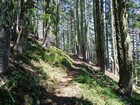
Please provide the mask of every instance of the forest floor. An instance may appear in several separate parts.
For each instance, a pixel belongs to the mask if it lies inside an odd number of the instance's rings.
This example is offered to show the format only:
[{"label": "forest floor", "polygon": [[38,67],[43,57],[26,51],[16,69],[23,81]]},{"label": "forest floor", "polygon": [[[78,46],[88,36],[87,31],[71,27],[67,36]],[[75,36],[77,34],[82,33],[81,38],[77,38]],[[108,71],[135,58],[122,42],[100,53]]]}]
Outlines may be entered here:
[{"label": "forest floor", "polygon": [[28,47],[25,52],[21,55],[14,52],[10,54],[10,61],[9,70],[3,75],[1,75],[0,82],[0,105],[140,105],[140,94],[135,93],[131,99],[125,96],[120,92],[116,82],[109,77],[114,77],[111,73],[107,72],[106,75],[100,72],[99,73],[99,68],[92,64],[85,63],[83,60],[74,55],[68,55],[64,52],[59,49],[52,47],[46,51],[36,40],[30,37]]}]

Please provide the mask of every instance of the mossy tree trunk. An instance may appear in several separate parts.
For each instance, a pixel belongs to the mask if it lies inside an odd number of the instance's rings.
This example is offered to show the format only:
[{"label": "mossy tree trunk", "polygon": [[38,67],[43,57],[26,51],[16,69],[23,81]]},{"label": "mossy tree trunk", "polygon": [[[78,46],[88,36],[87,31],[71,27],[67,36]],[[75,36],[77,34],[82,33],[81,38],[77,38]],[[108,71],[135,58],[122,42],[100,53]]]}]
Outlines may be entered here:
[{"label": "mossy tree trunk", "polygon": [[34,3],[32,0],[28,1],[28,0],[27,1],[21,0],[21,2],[19,4],[20,10],[18,11],[20,15],[20,19],[19,17],[20,22],[20,26],[18,27],[22,28],[20,30],[20,34],[19,34],[17,39],[16,44],[14,47],[14,48],[17,52],[22,54],[25,49],[27,46],[28,39],[30,28],[29,26],[31,25],[30,14],[29,16],[29,11],[26,10],[30,10],[32,7],[33,9]]},{"label": "mossy tree trunk", "polygon": [[120,77],[119,81],[119,85],[121,89],[123,89],[126,95],[131,96],[132,92],[132,75],[133,65],[133,61],[132,56],[130,42],[131,44],[128,28],[128,23],[127,19],[128,17],[126,9],[126,4],[127,0],[118,0],[114,1],[114,7],[116,14],[116,19],[115,17],[116,24],[117,40],[118,53],[119,69],[119,77]]},{"label": "mossy tree trunk", "polygon": [[[50,39],[51,41],[50,37],[49,33],[50,34],[51,23],[51,19],[50,18],[42,20],[45,22],[43,23],[44,25],[43,31],[45,27],[43,42],[43,47],[46,48],[50,48],[50,41],[51,43]],[[50,4],[53,3],[49,0],[45,0],[44,3],[44,7],[45,5],[44,10],[45,14],[49,14],[50,12],[49,7],[50,9]]]}]

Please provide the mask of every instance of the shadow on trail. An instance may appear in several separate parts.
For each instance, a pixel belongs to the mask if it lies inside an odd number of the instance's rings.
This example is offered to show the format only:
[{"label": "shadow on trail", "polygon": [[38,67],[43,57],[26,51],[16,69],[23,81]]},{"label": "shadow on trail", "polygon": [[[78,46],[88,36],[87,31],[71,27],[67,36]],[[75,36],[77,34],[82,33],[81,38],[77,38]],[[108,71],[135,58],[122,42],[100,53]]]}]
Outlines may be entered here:
[{"label": "shadow on trail", "polygon": [[43,74],[48,75],[42,71],[43,72],[30,71],[32,70],[27,69],[20,65],[16,63],[11,62],[12,66],[11,68],[10,66],[10,71],[9,71],[2,76],[4,80],[5,76],[9,81],[8,82],[10,83],[6,83],[6,87],[0,88],[0,105],[28,105],[26,104],[35,105],[92,105],[92,103],[90,101],[82,99],[83,98],[69,97],[61,97],[57,96],[51,92],[47,91],[46,87],[47,87],[47,84],[45,84],[46,86],[43,86],[43,84],[40,84],[40,80],[44,79],[44,81],[46,81],[48,80],[47,75],[45,79]]},{"label": "shadow on trail", "polygon": [[[103,90],[100,92],[110,98],[115,99],[114,95],[111,95],[116,91],[114,91],[117,87],[117,85],[113,80],[101,73],[82,63],[71,63],[69,59],[62,53],[63,52],[56,49],[52,49],[47,51],[42,48],[37,42],[30,39],[30,42],[28,48],[24,54],[20,55],[13,55],[12,59],[10,60],[11,64],[11,65],[8,72],[1,76],[2,79],[7,82],[0,88],[0,105],[52,105],[92,105],[92,102],[89,101],[82,98],[72,97],[66,97],[58,96],[53,93],[54,89],[53,85],[52,84],[55,84],[53,80],[51,81],[49,79],[49,75],[45,72],[44,72],[42,67],[33,65],[32,60],[39,62],[40,59],[46,62],[46,63],[50,63],[54,66],[63,66],[67,68],[67,72],[68,76],[73,76],[73,81],[75,81],[79,83],[87,85],[90,88],[95,88],[96,86],[100,86]],[[104,91],[104,87],[106,90],[106,87],[110,89],[109,92],[105,90]],[[78,59],[74,58],[75,61],[79,61],[79,57]],[[28,65],[30,67],[26,67],[24,64]],[[51,85],[47,82],[48,81],[52,82],[51,83]],[[81,62],[83,60],[81,59],[80,59]],[[140,105],[138,104],[133,104],[136,105]],[[119,94],[118,97],[120,97]]]},{"label": "shadow on trail", "polygon": [[[33,61],[39,62],[40,59],[48,63],[48,62],[53,63],[55,63],[51,65],[60,66],[60,64],[61,62],[63,66],[70,67],[70,64],[68,60],[67,62],[67,58],[61,57],[61,52],[55,52],[56,50],[49,51],[48,50],[46,54],[46,50],[41,47],[35,40],[29,39],[29,44],[27,50],[26,48],[26,52],[21,55],[17,54],[12,54],[12,56],[10,60],[10,64],[9,71],[8,70],[5,74],[1,75],[2,80],[5,81],[6,81],[2,87],[0,87],[0,105],[91,105],[93,104],[89,101],[82,98],[70,97],[66,97],[56,96],[53,92],[55,88],[53,85],[54,83],[55,85],[55,81],[51,80],[48,79],[50,79],[48,74],[46,73],[48,72],[44,72],[42,67],[35,65],[32,64],[32,60]],[[60,57],[60,59],[57,58]],[[72,75],[74,74],[69,74]],[[49,84],[48,82],[49,80]]]}]

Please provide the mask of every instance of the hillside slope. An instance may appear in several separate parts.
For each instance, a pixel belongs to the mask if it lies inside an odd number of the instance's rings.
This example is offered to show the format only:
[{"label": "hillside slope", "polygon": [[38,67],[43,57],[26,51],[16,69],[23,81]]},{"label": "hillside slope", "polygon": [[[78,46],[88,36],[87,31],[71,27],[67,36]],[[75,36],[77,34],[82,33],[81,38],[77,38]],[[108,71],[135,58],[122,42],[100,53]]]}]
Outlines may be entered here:
[{"label": "hillside slope", "polygon": [[94,70],[90,66],[86,65],[80,60],[73,57],[73,59],[65,53],[59,49],[52,47],[46,51],[40,44],[39,45],[35,39],[30,38],[29,41],[28,47],[25,52],[21,55],[14,53],[11,54],[10,60],[9,71],[3,75],[1,75],[0,88],[0,105],[131,105],[131,104],[135,105],[139,105],[140,100],[128,99],[122,95],[117,92],[118,88],[117,84],[111,79],[98,71]]}]

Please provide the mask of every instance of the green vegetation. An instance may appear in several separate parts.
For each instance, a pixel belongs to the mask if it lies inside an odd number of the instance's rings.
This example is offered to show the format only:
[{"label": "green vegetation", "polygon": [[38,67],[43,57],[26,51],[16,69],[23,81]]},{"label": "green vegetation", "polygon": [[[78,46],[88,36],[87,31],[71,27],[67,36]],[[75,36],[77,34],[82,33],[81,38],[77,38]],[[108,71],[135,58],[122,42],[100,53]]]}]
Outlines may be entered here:
[{"label": "green vegetation", "polygon": [[122,99],[120,98],[122,97],[117,96],[117,94],[112,90],[115,90],[117,87],[116,82],[115,84],[112,80],[100,73],[97,73],[97,72],[92,75],[94,76],[90,76],[88,73],[87,75],[84,71],[80,73],[80,76],[77,76],[76,80],[75,78],[76,83],[80,83],[81,86],[83,90],[84,97],[88,99],[94,103],[96,103],[98,105],[124,105],[127,103]]},{"label": "green vegetation", "polygon": [[68,55],[67,55],[61,50],[54,47],[51,47],[48,51],[47,49],[46,56],[46,60],[49,64],[54,65],[60,67],[65,67],[63,68],[67,67],[65,68],[70,68],[72,64],[72,61]]},{"label": "green vegetation", "polygon": [[[24,103],[26,99],[24,98],[28,97],[29,101],[28,105],[42,105],[44,104],[46,99],[52,97],[55,86],[59,84],[58,83],[62,77],[67,75],[66,72],[66,68],[69,68],[71,65],[71,60],[68,55],[67,55],[60,50],[53,47],[48,50],[43,49],[35,40],[31,39],[28,40],[30,40],[29,45],[25,51],[22,55],[16,54],[12,54],[10,62],[10,71],[6,72],[2,77],[3,77],[4,84],[0,89],[0,94],[1,92],[0,99],[0,105],[20,105]],[[75,103],[76,100],[79,103],[84,103],[84,100],[75,98],[74,97],[70,99],[70,103]]]},{"label": "green vegetation", "polygon": [[140,13],[139,15],[140,7],[140,0],[0,0],[0,75],[0,105],[140,105],[140,38]]},{"label": "green vegetation", "polygon": [[[79,65],[79,67],[81,67],[78,71],[78,75],[75,75],[73,81],[69,83],[75,85],[80,86],[81,90],[82,90],[81,94],[81,98],[73,97],[67,98],[69,97],[59,97],[54,94],[55,87],[58,85],[61,80],[62,77],[67,76],[67,70],[72,69],[72,65],[75,65],[70,57],[65,53],[58,49],[54,47],[50,47],[52,48],[46,50],[33,39],[30,38],[27,50],[25,50],[24,54],[20,55],[15,53],[16,54],[12,54],[10,61],[10,68],[9,66],[10,71],[9,71],[3,75],[2,76],[2,80],[4,81],[4,85],[0,88],[0,105],[23,105],[28,99],[28,105],[45,105],[50,103],[45,100],[51,99],[53,104],[53,102],[55,102],[59,104],[60,99],[64,99],[68,103],[71,105],[94,105],[92,104],[99,105],[125,105],[130,102],[126,100],[127,99],[120,97],[122,96],[117,95],[116,91],[118,88],[117,84],[112,80],[106,76],[102,73],[93,70],[89,67],[85,65]],[[133,105],[137,105],[139,104],[135,104]]]}]

